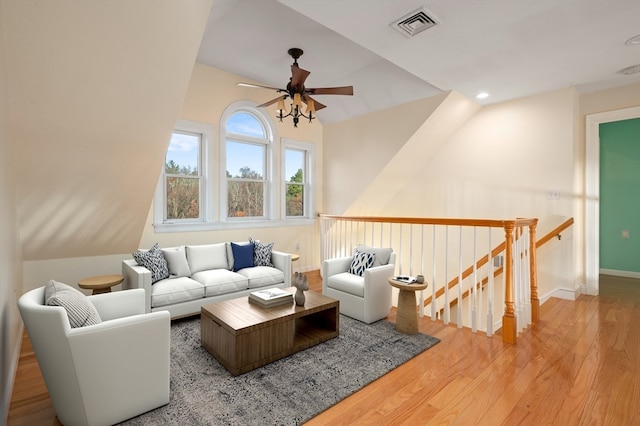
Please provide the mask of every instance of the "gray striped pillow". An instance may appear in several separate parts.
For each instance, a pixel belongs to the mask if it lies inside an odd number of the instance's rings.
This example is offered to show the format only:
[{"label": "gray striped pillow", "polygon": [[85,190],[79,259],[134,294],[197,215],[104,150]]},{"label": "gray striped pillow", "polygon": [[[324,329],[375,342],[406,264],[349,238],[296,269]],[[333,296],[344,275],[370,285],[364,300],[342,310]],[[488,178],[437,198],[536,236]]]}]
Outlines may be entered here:
[{"label": "gray striped pillow", "polygon": [[51,306],[58,306],[62,307],[66,310],[71,328],[75,328],[80,327],[98,324],[102,321],[95,307],[85,295],[76,289],[65,284],[50,280],[45,289],[45,304]]}]

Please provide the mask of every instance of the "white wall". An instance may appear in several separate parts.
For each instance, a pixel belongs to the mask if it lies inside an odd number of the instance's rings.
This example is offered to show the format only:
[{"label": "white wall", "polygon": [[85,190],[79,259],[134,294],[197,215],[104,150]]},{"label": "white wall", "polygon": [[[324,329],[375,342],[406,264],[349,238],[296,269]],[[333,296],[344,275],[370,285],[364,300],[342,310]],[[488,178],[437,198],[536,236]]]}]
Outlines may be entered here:
[{"label": "white wall", "polygon": [[22,279],[20,265],[21,260],[16,211],[15,188],[15,164],[13,157],[12,141],[7,132],[9,112],[9,105],[7,99],[6,48],[4,12],[4,2],[0,2],[0,423],[4,424],[7,418],[15,369],[17,365],[20,346],[22,325],[17,308],[17,298],[22,292]]},{"label": "white wall", "polygon": [[[574,193],[574,147],[576,142],[575,119],[578,107],[575,89],[565,89],[484,107],[475,112],[461,99],[444,109],[450,117],[438,118],[431,129],[430,119],[443,110],[437,108],[428,112],[433,115],[423,118],[430,131],[419,132],[413,121],[406,122],[416,131],[407,137],[407,132],[398,132],[396,138],[385,142],[402,152],[402,144],[412,145],[410,166],[402,167],[407,161],[398,163],[392,155],[386,159],[403,178],[391,180],[397,187],[392,199],[381,197],[377,204],[362,197],[351,197],[351,204],[343,207],[340,200],[333,196],[327,208],[334,211],[341,208],[351,214],[388,216],[511,219],[518,217],[539,217],[538,237],[575,214]],[[554,252],[562,254],[559,259],[547,263],[538,272],[539,294],[547,294],[561,288],[574,291],[577,287],[572,233],[568,233]],[[350,142],[341,138],[341,134],[349,134],[364,126],[363,121],[372,118],[367,116],[325,129],[326,134],[334,137],[325,139],[325,165],[346,159],[332,157],[342,155],[342,146]],[[381,181],[368,175],[353,173],[348,184],[356,188],[366,187],[369,193],[386,193],[389,179]],[[464,116],[434,153],[432,143],[441,130],[437,125]],[[358,165],[377,161],[379,153],[372,144],[368,150],[358,151]],[[369,120],[365,123],[369,133],[383,132],[390,138],[386,122]],[[407,104],[393,109],[393,127],[403,127],[402,114]],[[343,191],[344,183],[333,180],[324,184],[326,194]],[[549,191],[558,191],[561,199],[551,200],[546,197]],[[421,145],[415,138],[422,138]]]}]

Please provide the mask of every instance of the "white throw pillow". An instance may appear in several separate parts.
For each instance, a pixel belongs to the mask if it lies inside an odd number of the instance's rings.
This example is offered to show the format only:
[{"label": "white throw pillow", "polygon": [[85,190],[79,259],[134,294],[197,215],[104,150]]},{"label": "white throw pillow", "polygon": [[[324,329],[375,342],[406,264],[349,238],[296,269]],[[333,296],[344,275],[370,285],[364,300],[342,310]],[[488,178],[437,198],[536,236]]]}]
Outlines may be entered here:
[{"label": "white throw pillow", "polygon": [[191,272],[187,260],[185,246],[166,248],[161,249],[165,258],[167,262],[170,275],[174,277],[191,277]]},{"label": "white throw pillow", "polygon": [[375,259],[372,267],[374,267],[388,264],[393,248],[378,248],[361,245],[358,245],[354,250],[354,255],[356,251],[362,253],[371,253],[375,255]]},{"label": "white throw pillow", "polygon": [[78,290],[68,285],[51,280],[45,287],[45,304],[49,306],[58,306],[63,307],[66,311],[71,328],[100,324],[102,321],[95,307],[85,295]]},{"label": "white throw pillow", "polygon": [[191,274],[204,270],[221,269],[228,269],[227,253],[226,248],[226,243],[218,243],[218,244],[186,246],[186,254],[189,267]]}]

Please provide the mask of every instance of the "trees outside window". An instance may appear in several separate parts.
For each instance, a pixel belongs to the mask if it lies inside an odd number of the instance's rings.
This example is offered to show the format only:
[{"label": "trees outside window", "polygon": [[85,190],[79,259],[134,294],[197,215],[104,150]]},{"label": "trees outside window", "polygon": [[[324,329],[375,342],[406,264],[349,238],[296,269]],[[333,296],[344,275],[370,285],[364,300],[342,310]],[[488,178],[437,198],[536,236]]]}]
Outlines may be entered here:
[{"label": "trees outside window", "polygon": [[165,220],[171,221],[176,220],[196,220],[201,218],[201,183],[202,179],[200,163],[202,134],[174,131],[167,151],[164,171],[165,183]]},{"label": "trees outside window", "polygon": [[285,139],[282,143],[282,153],[283,193],[285,217],[290,218],[312,218],[314,213],[313,202],[313,181],[311,178],[313,175],[313,163],[315,156],[315,147],[313,144]]},{"label": "trees outside window", "polygon": [[275,137],[275,124],[263,111],[247,101],[238,101],[228,106],[222,117],[220,130],[216,135],[212,125],[179,120],[171,136],[161,177],[157,186],[154,207],[154,226],[157,232],[179,232],[254,226],[260,221],[282,226],[286,224],[297,225],[303,219],[314,220],[314,199],[313,170],[315,158],[315,144]]},{"label": "trees outside window", "polygon": [[266,160],[271,147],[271,141],[264,125],[257,116],[245,111],[239,111],[229,117],[226,123],[226,170],[227,192],[227,218],[246,218],[267,217],[267,202],[269,198],[267,179],[268,165]]}]

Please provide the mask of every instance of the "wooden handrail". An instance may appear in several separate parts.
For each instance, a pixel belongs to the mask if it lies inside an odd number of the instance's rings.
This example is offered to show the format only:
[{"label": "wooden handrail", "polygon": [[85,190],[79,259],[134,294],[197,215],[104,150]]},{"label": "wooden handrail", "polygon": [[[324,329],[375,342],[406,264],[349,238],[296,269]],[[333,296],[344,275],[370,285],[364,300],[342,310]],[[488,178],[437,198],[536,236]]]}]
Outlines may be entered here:
[{"label": "wooden handrail", "polygon": [[[537,218],[519,218],[502,220],[449,218],[350,216],[318,214],[319,219],[346,223],[351,222],[360,222],[366,224],[381,224],[401,225],[399,238],[402,245],[402,225],[416,226],[433,225],[435,234],[435,226],[498,228],[504,230],[504,241],[459,274],[440,288],[434,288],[435,294],[428,297],[423,306],[435,303],[434,299],[445,295],[444,321],[448,323],[449,309],[472,294],[472,289],[482,289],[495,277],[505,272],[504,291],[504,313],[502,317],[502,328],[503,342],[515,343],[518,332],[517,328],[532,322],[538,322],[539,306],[537,283],[536,250],[573,224],[573,217],[548,233],[540,241],[536,239]],[[491,271],[493,276],[483,278],[463,293],[459,286],[457,298],[451,301],[448,296],[449,291],[487,264],[501,253],[505,254],[504,266]],[[518,267],[518,274],[528,270],[527,287],[522,290],[522,275],[514,276],[514,267]],[[531,315],[524,323],[516,322],[516,310],[519,317],[523,308]],[[523,247],[518,241],[526,235],[529,247]],[[487,313],[488,334],[491,335],[491,314]],[[521,302],[522,291],[524,291],[528,300],[524,306]],[[412,237],[413,228],[409,228],[410,242]],[[512,263],[517,261],[513,256],[519,256],[517,266]],[[460,326],[461,317],[458,313],[458,325]],[[338,245],[343,245],[339,238],[333,244],[337,241]],[[380,239],[384,229],[380,227]],[[527,263],[523,266],[521,262],[526,259]],[[518,254],[513,253],[517,245]],[[374,239],[372,227],[371,239]],[[389,236],[393,235],[389,227]],[[356,231],[361,228],[358,224]],[[524,227],[529,229],[523,232]],[[518,301],[513,299],[518,296]]]},{"label": "wooden handrail", "polygon": [[413,217],[401,217],[349,216],[320,214],[319,217],[325,219],[333,219],[343,221],[386,223],[413,224],[416,225],[438,225],[490,227],[503,228],[509,223],[516,227],[521,226],[528,226],[534,223],[536,219],[493,220],[489,219],[473,219],[451,218],[435,218]]},{"label": "wooden handrail", "polygon": [[[549,232],[543,237],[536,241],[536,248],[539,248],[551,240],[565,230],[574,224],[574,218],[570,218]],[[493,258],[505,249],[505,242],[502,242],[492,250],[491,254]],[[486,255],[477,261],[476,266],[478,270],[488,262],[488,255]],[[470,276],[473,272],[473,265],[463,271],[462,278],[464,279]],[[485,287],[488,282],[488,277],[485,277],[480,283],[476,283],[476,288],[481,289]],[[451,289],[455,287],[458,283],[458,277],[454,277],[448,284],[448,288]],[[499,267],[494,272],[494,277],[497,277],[504,272],[504,267]],[[432,296],[430,296],[424,300],[423,306],[428,306],[432,301]],[[436,299],[444,294],[444,287],[436,292]],[[450,301],[450,306],[455,306],[459,303],[457,297]],[[469,296],[469,289],[463,293],[463,300]],[[444,308],[440,308],[441,315]],[[537,318],[535,318],[533,322],[537,322]]]}]

